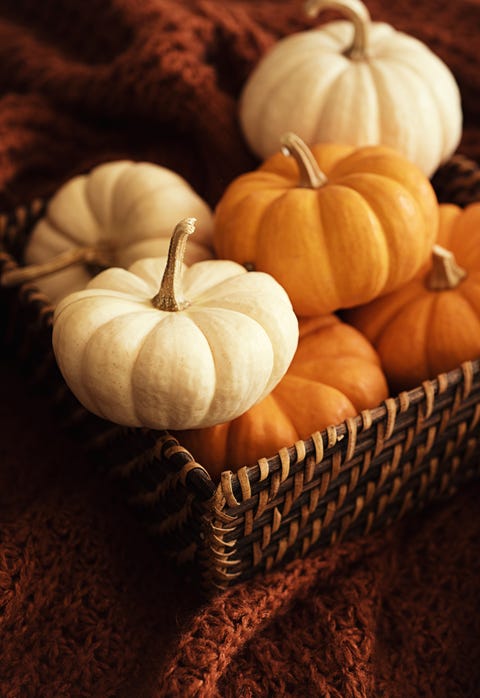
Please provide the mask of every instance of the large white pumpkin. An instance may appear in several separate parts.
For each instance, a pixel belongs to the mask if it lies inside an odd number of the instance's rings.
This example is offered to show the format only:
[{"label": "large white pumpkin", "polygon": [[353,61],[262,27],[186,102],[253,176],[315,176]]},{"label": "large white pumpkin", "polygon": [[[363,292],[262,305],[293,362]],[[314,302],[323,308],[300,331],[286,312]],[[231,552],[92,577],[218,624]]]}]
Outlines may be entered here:
[{"label": "large white pumpkin", "polygon": [[431,50],[418,40],[396,30],[388,24],[371,22],[368,11],[360,0],[310,0],[305,7],[313,17],[321,10],[330,8],[341,10],[349,19],[329,22],[319,28],[290,35],[277,42],[261,60],[247,81],[241,94],[239,117],[245,137],[252,150],[262,159],[279,150],[279,139],[284,132],[293,131],[307,143],[336,142],[359,146],[381,144],[396,148],[429,176],[454,152],[461,138],[462,116],[459,90],[451,71]]},{"label": "large white pumpkin", "polygon": [[96,167],[88,174],[76,176],[64,184],[50,200],[45,216],[35,226],[25,251],[26,265],[42,265],[55,259],[64,253],[90,248],[89,265],[81,261],[34,280],[53,303],[69,293],[84,288],[92,276],[96,257],[101,261],[101,265],[127,267],[135,260],[143,257],[167,255],[173,225],[186,216],[194,216],[198,221],[196,239],[188,246],[186,264],[212,257],[211,242],[213,224],[211,209],[181,176],[169,169],[152,163],[125,161],[109,162]]},{"label": "large white pumpkin", "polygon": [[161,429],[186,429],[210,426],[236,418],[270,393],[284,375],[294,355],[298,340],[298,323],[286,291],[270,276],[261,272],[248,272],[240,264],[227,260],[206,260],[187,267],[181,263],[186,237],[194,228],[190,218],[176,225],[168,258],[137,260],[130,269],[109,268],[91,280],[85,290],[69,295],[58,304],[54,314],[53,347],[60,370],[73,393],[88,410],[115,423]]}]

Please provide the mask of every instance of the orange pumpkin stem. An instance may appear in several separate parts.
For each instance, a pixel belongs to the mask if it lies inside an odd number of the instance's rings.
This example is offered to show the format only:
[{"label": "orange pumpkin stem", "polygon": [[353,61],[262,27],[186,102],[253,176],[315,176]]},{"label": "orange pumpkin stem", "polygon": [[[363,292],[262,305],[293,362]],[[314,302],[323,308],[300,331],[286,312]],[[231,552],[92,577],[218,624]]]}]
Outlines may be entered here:
[{"label": "orange pumpkin stem", "polygon": [[463,268],[458,265],[452,252],[438,245],[433,245],[432,268],[426,280],[427,289],[434,291],[453,289],[457,287],[462,280],[466,278],[467,273]]},{"label": "orange pumpkin stem", "polygon": [[185,254],[186,245],[189,235],[195,232],[196,218],[185,218],[178,223],[175,228],[170,241],[167,262],[159,291],[151,301],[154,306],[160,310],[164,311],[173,312],[181,310],[189,306],[190,302],[183,296],[183,292],[181,280],[182,274],[182,266]]},{"label": "orange pumpkin stem", "polygon": [[299,167],[299,186],[302,187],[315,189],[324,186],[327,182],[327,177],[320,169],[310,149],[301,138],[292,132],[288,132],[282,136],[281,141],[282,152],[286,155],[290,155],[294,157]]},{"label": "orange pumpkin stem", "polygon": [[305,6],[305,11],[308,16],[315,18],[321,10],[330,9],[337,10],[347,17],[353,23],[354,29],[354,33],[352,43],[343,51],[343,55],[353,60],[365,60],[368,56],[368,32],[371,21],[370,15],[365,5],[359,0],[307,0]]},{"label": "orange pumpkin stem", "polygon": [[103,246],[86,246],[72,249],[57,255],[45,263],[28,265],[24,267],[5,271],[1,276],[0,282],[3,287],[13,287],[23,283],[35,280],[64,269],[78,263],[89,264],[99,266],[107,266],[111,263],[107,248]]}]

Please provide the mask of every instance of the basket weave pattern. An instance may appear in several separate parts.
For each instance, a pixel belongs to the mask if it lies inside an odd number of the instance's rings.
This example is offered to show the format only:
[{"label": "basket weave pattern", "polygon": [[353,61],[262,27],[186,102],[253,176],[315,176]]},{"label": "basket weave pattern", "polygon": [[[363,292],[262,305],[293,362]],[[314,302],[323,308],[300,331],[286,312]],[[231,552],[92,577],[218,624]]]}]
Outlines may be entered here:
[{"label": "basket weave pattern", "polygon": [[[160,538],[162,549],[181,562],[193,563],[206,588],[223,588],[309,551],[313,546],[324,545],[387,526],[408,512],[420,508],[433,499],[450,496],[462,484],[480,475],[480,360],[471,361],[399,395],[336,426],[332,426],[234,473],[225,470],[218,485],[212,481],[206,469],[167,432],[124,428],[96,418],[81,407],[60,378],[51,347],[52,308],[47,298],[30,282],[15,290],[1,291],[8,311],[7,343],[28,371],[34,386],[45,393],[59,417],[59,423],[80,438],[83,446],[97,459],[102,469],[121,486],[126,500],[151,533]],[[44,213],[45,202],[40,200],[0,216],[0,272],[18,266],[26,240],[36,220]],[[465,205],[480,198],[480,171],[475,163],[456,155],[436,175],[433,181],[439,200]]]}]

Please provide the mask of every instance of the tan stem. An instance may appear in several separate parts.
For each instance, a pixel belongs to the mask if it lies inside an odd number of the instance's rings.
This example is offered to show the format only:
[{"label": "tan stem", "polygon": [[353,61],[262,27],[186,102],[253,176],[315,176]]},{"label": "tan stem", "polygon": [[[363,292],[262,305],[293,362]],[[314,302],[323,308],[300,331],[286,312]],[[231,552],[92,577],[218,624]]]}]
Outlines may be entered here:
[{"label": "tan stem", "polygon": [[5,271],[2,275],[0,281],[1,285],[5,287],[13,287],[29,281],[36,280],[53,273],[67,268],[77,263],[94,264],[100,266],[108,266],[109,262],[108,256],[105,249],[101,247],[86,246],[71,249],[57,255],[44,263],[30,265],[16,269]]},{"label": "tan stem", "polygon": [[360,60],[365,59],[368,55],[368,34],[371,21],[370,15],[365,5],[359,0],[307,0],[305,6],[305,11],[309,17],[317,17],[320,11],[327,9],[337,10],[343,14],[353,23],[354,31],[354,35],[351,45],[344,51],[344,55],[353,60]]},{"label": "tan stem", "polygon": [[301,138],[292,132],[288,132],[280,138],[282,152],[286,155],[290,155],[295,158],[299,168],[299,186],[302,187],[315,189],[324,186],[327,182],[327,177],[320,169],[310,149]]},{"label": "tan stem", "polygon": [[459,285],[462,280],[466,278],[467,273],[463,268],[458,265],[452,252],[438,245],[433,245],[432,268],[426,280],[427,288],[432,291],[454,289]]},{"label": "tan stem", "polygon": [[195,231],[196,218],[185,218],[177,224],[171,237],[166,266],[159,291],[152,300],[152,304],[160,310],[173,312],[181,310],[187,307],[191,303],[183,297],[182,278],[182,266],[188,237]]}]

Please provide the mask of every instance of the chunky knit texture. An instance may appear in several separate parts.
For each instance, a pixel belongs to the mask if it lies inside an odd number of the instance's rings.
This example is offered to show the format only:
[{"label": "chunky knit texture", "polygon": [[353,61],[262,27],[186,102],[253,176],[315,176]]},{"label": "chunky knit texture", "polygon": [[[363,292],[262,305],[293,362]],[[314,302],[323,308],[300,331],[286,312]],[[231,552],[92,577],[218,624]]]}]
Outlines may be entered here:
[{"label": "chunky knit texture", "polygon": [[[86,3],[63,0],[61,6],[54,0],[4,0],[0,9],[0,203],[20,202],[30,195],[52,192],[60,181],[101,161],[124,156],[158,161],[179,171],[213,205],[228,182],[236,175],[256,164],[241,138],[236,117],[236,100],[242,85],[258,58],[279,36],[307,26],[300,2],[267,0],[181,0],[90,0]],[[468,0],[456,4],[440,0],[405,1],[388,7],[378,0],[368,3],[373,19],[388,21],[426,42],[452,69],[461,87],[466,116],[465,144],[472,156],[480,156],[480,146],[473,133],[480,117],[479,95],[480,83],[477,53],[479,14],[478,3]]]},{"label": "chunky knit texture", "polygon": [[[307,696],[338,698],[477,697],[480,684],[480,529],[478,484],[379,534],[320,551],[262,579],[255,579],[206,601],[200,597],[194,580],[171,568],[156,545],[132,519],[123,501],[81,451],[59,430],[42,397],[32,393],[14,356],[1,360],[0,445],[0,695],[4,698],[124,698]],[[100,162],[120,157],[151,160],[179,171],[213,206],[230,179],[257,164],[241,138],[236,117],[236,100],[244,80],[260,55],[280,36],[310,25],[302,17],[301,2],[266,0],[62,0],[3,0],[0,7],[0,203],[4,208],[53,191],[67,178]],[[389,4],[374,0],[367,4],[374,19],[385,20],[427,42],[452,69],[462,89],[466,131],[459,151],[480,160],[480,72],[479,68],[480,4],[477,0],[410,0]]]}]

